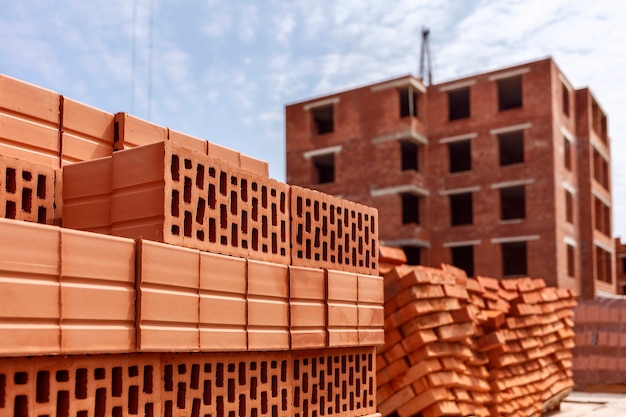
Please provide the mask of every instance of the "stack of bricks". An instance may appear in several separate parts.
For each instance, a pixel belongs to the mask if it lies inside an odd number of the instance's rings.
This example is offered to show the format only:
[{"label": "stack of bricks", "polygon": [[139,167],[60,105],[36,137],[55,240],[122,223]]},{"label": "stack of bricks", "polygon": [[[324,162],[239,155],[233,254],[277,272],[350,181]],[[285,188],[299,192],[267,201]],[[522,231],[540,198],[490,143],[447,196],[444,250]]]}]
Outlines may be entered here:
[{"label": "stack of bricks", "polygon": [[380,412],[385,416],[396,413],[401,417],[419,414],[423,416],[533,416],[557,407],[572,388],[573,308],[577,302],[570,291],[546,287],[543,280],[527,278],[500,280],[484,277],[469,280],[462,270],[446,265],[439,269],[403,265],[403,254],[388,248],[381,248],[380,271],[385,280],[385,346],[378,351],[378,399]]},{"label": "stack of bricks", "polygon": [[377,210],[304,188],[290,186],[269,178],[267,164],[239,152],[144,121],[126,113],[109,114],[40,88],[0,75],[0,195],[4,216],[0,220],[0,341],[0,415],[109,415],[176,415],[307,416],[335,415],[355,417],[376,413],[375,347],[384,343],[383,279],[378,272]]},{"label": "stack of bricks", "polygon": [[605,298],[599,297],[592,300],[580,300],[575,310],[575,345],[573,363],[574,380],[578,389],[585,390],[599,390],[624,393],[626,384],[626,299],[620,298]]}]

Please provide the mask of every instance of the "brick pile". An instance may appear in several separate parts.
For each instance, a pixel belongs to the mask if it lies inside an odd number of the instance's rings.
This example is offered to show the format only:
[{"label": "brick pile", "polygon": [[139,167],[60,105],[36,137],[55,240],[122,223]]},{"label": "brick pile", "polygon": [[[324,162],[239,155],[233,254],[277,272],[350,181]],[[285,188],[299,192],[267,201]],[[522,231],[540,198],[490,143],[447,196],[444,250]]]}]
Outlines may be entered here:
[{"label": "brick pile", "polygon": [[547,288],[543,279],[524,278],[503,280],[484,277],[469,280],[462,270],[446,265],[439,269],[404,265],[403,253],[387,248],[381,248],[380,270],[385,282],[385,345],[378,352],[378,393],[379,411],[385,416],[396,413],[400,417],[409,417],[419,413],[423,416],[534,416],[556,407],[572,388],[573,308],[577,302],[570,291]]},{"label": "brick pile", "polygon": [[0,75],[0,356],[0,417],[15,415],[64,415],[267,416],[325,416],[359,417],[376,413],[375,355],[384,338],[383,281],[378,272],[378,215],[375,209],[269,178],[267,163],[204,140],[195,138],[123,113],[110,114],[21,81]]}]

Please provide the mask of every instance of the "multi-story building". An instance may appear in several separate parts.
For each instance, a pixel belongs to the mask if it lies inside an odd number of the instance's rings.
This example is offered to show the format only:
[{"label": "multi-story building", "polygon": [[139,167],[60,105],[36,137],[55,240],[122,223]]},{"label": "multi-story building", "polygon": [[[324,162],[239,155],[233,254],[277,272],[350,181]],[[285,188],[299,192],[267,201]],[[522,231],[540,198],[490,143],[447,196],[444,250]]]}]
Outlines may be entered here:
[{"label": "multi-story building", "polygon": [[618,290],[622,295],[626,294],[626,243],[622,243],[620,238],[616,238],[615,241],[616,265],[616,278]]},{"label": "multi-story building", "polygon": [[287,105],[286,122],[287,182],[317,189],[376,207],[379,211],[381,240],[383,244],[402,247],[411,263],[429,265],[448,263],[462,268],[469,274],[502,277],[524,276],[543,277],[548,284],[571,289],[586,297],[617,292],[614,243],[611,234],[610,152],[606,115],[588,88],[574,89],[553,60],[549,58],[508,68],[427,86],[418,78],[409,75]]}]

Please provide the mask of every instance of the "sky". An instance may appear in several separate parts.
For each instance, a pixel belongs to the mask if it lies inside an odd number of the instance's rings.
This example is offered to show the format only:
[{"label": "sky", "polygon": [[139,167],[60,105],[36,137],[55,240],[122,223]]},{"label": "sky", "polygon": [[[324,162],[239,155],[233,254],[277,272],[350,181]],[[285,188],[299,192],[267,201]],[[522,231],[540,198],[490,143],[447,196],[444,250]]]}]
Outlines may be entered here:
[{"label": "sky", "polygon": [[0,73],[23,80],[112,113],[123,111],[179,131],[226,146],[269,163],[271,177],[285,182],[284,108],[286,104],[403,75],[418,73],[422,27],[430,30],[433,82],[437,83],[552,56],[574,88],[589,87],[608,116],[612,159],[613,233],[626,239],[626,48],[626,2],[614,0],[393,0],[202,0],[27,0],[6,2],[0,10]]}]

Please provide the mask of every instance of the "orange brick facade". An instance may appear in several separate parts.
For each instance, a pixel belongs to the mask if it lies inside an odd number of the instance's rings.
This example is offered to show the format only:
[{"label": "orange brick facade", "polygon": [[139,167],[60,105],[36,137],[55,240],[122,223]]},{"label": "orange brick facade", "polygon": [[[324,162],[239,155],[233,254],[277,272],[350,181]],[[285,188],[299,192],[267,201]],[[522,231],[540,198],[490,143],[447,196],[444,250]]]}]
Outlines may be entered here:
[{"label": "orange brick facade", "polygon": [[548,285],[566,288],[586,297],[617,292],[614,243],[611,237],[610,153],[606,116],[588,88],[574,89],[552,59],[533,62],[426,87],[414,76],[406,76],[292,104],[286,106],[287,182],[319,190],[378,208],[380,220],[379,237],[382,244],[403,248],[411,262],[435,266],[445,262],[461,267],[470,275],[543,277]]}]

